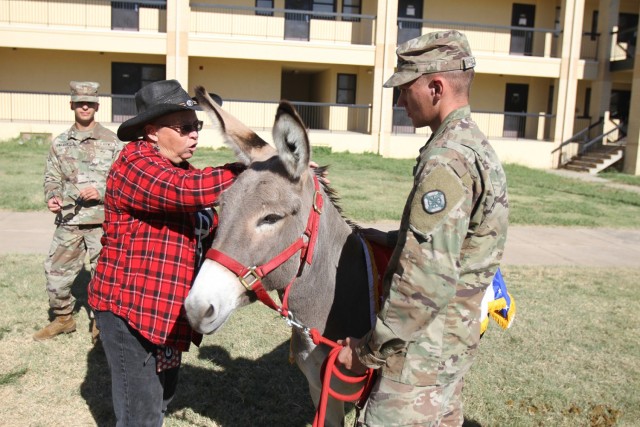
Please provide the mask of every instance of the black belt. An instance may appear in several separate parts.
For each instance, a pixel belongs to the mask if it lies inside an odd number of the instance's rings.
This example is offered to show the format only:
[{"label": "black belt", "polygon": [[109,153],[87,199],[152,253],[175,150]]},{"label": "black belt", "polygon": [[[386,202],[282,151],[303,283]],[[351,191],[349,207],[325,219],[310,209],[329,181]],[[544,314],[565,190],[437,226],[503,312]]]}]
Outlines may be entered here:
[{"label": "black belt", "polygon": [[80,224],[75,226],[79,228],[77,229],[83,230],[99,228],[103,227],[102,226],[102,224]]}]

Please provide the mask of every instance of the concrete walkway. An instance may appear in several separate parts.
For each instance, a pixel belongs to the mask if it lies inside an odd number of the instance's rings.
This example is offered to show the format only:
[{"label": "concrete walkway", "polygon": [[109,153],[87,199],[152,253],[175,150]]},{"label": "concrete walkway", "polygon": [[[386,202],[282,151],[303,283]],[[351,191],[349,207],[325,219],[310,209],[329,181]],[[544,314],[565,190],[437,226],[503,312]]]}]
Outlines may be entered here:
[{"label": "concrete walkway", "polygon": [[[594,229],[584,228],[524,226],[510,226],[503,265],[564,265],[611,267],[633,267],[640,268],[640,230],[598,228]],[[14,212],[0,211],[0,254],[15,253],[21,254],[32,253],[46,255],[50,244],[55,227],[53,223],[54,215],[47,212]],[[386,221],[373,224],[362,224],[363,226],[387,230],[397,227],[397,223]]]}]

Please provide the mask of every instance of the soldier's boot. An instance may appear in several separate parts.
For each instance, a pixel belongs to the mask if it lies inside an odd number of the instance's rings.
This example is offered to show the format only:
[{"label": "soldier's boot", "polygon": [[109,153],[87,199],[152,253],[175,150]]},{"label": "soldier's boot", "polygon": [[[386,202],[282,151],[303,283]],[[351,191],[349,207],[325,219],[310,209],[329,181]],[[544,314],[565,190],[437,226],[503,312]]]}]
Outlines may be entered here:
[{"label": "soldier's boot", "polygon": [[71,314],[66,315],[61,315],[57,316],[53,321],[33,335],[33,339],[37,341],[41,341],[45,340],[50,339],[60,334],[65,333],[70,333],[76,331],[76,323]]}]

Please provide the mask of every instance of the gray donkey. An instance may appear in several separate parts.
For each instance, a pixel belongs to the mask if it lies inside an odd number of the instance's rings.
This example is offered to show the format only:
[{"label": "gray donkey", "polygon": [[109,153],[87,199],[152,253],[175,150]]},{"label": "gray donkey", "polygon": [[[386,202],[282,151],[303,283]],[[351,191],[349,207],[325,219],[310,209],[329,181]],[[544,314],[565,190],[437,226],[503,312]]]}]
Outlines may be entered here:
[{"label": "gray donkey", "polygon": [[[220,198],[220,221],[214,242],[185,302],[186,312],[193,329],[206,334],[213,333],[224,324],[234,310],[264,297],[265,291],[277,290],[287,316],[297,324],[316,329],[325,337],[335,341],[349,336],[360,337],[370,329],[372,319],[367,262],[357,227],[343,217],[332,191],[319,175],[321,170],[310,169],[311,149],[304,124],[292,106],[284,101],[279,104],[273,129],[273,138],[277,150],[213,102],[201,86],[196,89],[198,102],[207,112],[229,146],[233,148],[239,161],[248,167]],[[316,345],[304,328],[293,328],[291,348],[296,363],[307,378],[312,399],[318,405],[321,386],[321,366],[331,348],[325,345]],[[344,417],[344,403],[330,398],[326,415],[326,425],[342,426]],[[338,385],[332,382],[332,387],[346,393],[352,392],[356,385]],[[263,286],[256,293],[255,282]]]}]

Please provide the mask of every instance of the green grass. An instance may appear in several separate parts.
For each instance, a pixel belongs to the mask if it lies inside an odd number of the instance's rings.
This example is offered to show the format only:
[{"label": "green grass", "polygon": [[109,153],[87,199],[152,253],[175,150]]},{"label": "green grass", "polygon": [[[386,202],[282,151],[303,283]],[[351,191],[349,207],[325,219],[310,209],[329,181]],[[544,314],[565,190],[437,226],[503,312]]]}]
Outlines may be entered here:
[{"label": "green grass", "polygon": [[23,143],[18,139],[0,142],[0,209],[16,211],[25,211],[46,210],[43,188],[44,173],[49,144],[40,139],[34,139]]},{"label": "green grass", "polygon": [[[510,290],[517,302],[517,314],[512,328],[504,331],[492,322],[481,342],[479,358],[467,377],[464,392],[467,425],[497,426],[634,426],[640,418],[640,366],[637,358],[640,351],[640,297],[637,282],[640,269],[516,267],[507,265],[503,270]],[[25,426],[55,425],[98,426],[113,425],[108,371],[102,349],[91,345],[88,318],[85,310],[87,273],[81,276],[74,288],[79,304],[77,332],[44,342],[32,341],[31,334],[46,323],[46,299],[42,275],[42,257],[38,255],[2,255],[0,259],[0,297],[2,312],[0,328],[4,333],[0,339],[0,425]],[[166,427],[217,426],[259,426],[282,425],[303,427],[312,424],[313,409],[302,374],[288,362],[288,338],[291,330],[265,306],[255,304],[236,312],[218,334],[205,337],[202,346],[185,354],[178,391],[165,423]]]},{"label": "green grass", "polygon": [[617,172],[604,172],[597,175],[606,179],[623,184],[636,186],[640,187],[640,176],[636,176],[628,174]]},{"label": "green grass", "polygon": [[509,185],[510,219],[511,224],[535,225],[638,228],[640,224],[640,192],[627,191],[601,183],[583,181],[561,177],[538,170],[516,165],[506,165],[506,171]]},{"label": "green grass", "polygon": [[[507,164],[505,168],[509,186],[511,224],[597,227],[640,228],[640,193],[621,189],[613,186],[567,178],[522,166]],[[329,177],[340,198],[340,203],[347,217],[359,222],[372,222],[382,220],[399,220],[412,183],[413,159],[386,159],[374,154],[333,153],[325,148],[315,148],[312,159],[321,165],[330,165]],[[18,211],[46,210],[42,192],[43,173],[48,149],[47,144],[37,140],[21,143],[17,140],[0,142],[0,209]],[[218,165],[235,160],[231,150],[200,148],[191,162],[198,167]],[[640,182],[640,178],[626,175],[628,183]],[[621,180],[621,174],[607,175],[617,182]]]}]

